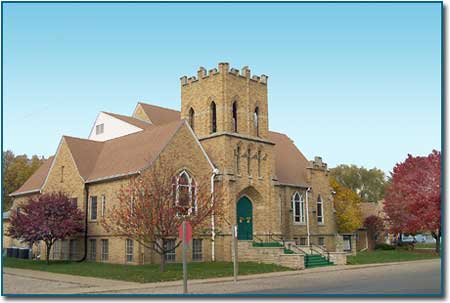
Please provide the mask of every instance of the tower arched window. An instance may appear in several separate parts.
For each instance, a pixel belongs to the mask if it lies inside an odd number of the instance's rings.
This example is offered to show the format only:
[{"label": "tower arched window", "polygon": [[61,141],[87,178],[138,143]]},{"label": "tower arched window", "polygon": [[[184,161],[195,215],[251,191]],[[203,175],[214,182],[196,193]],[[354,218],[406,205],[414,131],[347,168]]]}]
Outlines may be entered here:
[{"label": "tower arched window", "polygon": [[211,133],[215,133],[217,130],[217,121],[216,106],[215,102],[212,102],[210,107],[211,115]]},{"label": "tower arched window", "polygon": [[293,215],[294,223],[296,223],[300,224],[305,223],[305,202],[303,196],[297,192],[293,195],[292,199],[293,207]]},{"label": "tower arched window", "polygon": [[238,128],[237,105],[237,101],[234,101],[232,107],[232,122],[233,132],[238,132]]},{"label": "tower arched window", "polygon": [[191,107],[189,111],[189,123],[190,127],[194,130],[195,120],[195,112],[193,108]]},{"label": "tower arched window", "polygon": [[186,171],[182,171],[179,175],[174,178],[174,182],[173,186],[175,194],[175,205],[178,214],[189,215],[196,212],[197,208],[197,203],[196,182]]},{"label": "tower arched window", "polygon": [[260,108],[256,107],[253,114],[253,119],[255,132],[256,136],[259,136],[259,109]]},{"label": "tower arched window", "polygon": [[318,195],[317,206],[317,220],[318,224],[324,224],[323,204],[322,198],[320,194]]}]

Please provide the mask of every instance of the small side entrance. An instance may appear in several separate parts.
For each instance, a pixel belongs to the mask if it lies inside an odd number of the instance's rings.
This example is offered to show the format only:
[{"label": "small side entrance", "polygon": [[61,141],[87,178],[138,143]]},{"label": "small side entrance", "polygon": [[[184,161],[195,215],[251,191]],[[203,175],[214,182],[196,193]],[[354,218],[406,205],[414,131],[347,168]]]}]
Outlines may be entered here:
[{"label": "small side entrance", "polygon": [[238,240],[253,240],[253,231],[252,204],[250,200],[246,197],[241,197],[237,203],[237,220],[238,236]]}]

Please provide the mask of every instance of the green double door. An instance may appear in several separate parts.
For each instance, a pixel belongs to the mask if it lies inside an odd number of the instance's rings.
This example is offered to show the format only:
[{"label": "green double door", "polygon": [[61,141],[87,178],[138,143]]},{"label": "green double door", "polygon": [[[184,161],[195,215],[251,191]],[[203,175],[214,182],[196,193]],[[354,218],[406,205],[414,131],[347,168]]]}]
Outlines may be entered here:
[{"label": "green double door", "polygon": [[252,204],[250,200],[246,197],[241,197],[237,203],[237,220],[238,236],[238,240],[253,240],[253,223],[252,208]]}]

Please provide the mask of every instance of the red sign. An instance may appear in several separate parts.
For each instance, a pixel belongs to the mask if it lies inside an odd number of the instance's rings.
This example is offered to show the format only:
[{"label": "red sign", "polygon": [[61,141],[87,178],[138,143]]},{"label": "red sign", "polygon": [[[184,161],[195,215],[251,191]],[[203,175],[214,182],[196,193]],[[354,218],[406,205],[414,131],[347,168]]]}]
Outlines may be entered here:
[{"label": "red sign", "polygon": [[[189,243],[192,239],[192,227],[189,221],[186,221],[186,242]],[[178,229],[179,235],[179,239],[183,240],[183,224],[180,224],[179,228]]]}]

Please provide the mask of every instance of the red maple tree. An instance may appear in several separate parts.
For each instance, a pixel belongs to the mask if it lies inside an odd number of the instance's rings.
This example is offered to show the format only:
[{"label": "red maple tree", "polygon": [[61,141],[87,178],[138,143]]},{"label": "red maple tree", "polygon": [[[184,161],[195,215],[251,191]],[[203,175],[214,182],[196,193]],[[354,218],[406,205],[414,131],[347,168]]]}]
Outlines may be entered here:
[{"label": "red maple tree", "polygon": [[396,233],[401,233],[414,234],[422,232],[430,232],[436,240],[436,251],[439,252],[441,231],[441,152],[434,150],[427,157],[409,155],[405,161],[395,166],[392,175],[392,183],[387,189],[385,199],[384,210],[387,216],[391,232]]},{"label": "red maple tree", "polygon": [[64,192],[54,192],[40,195],[30,199],[11,213],[10,224],[7,231],[7,235],[11,237],[28,243],[31,245],[43,240],[46,245],[46,256],[47,264],[49,264],[49,257],[51,248],[56,240],[63,240],[84,230],[82,222],[84,215],[73,200],[71,200]]},{"label": "red maple tree", "polygon": [[[102,220],[102,226],[108,231],[132,239],[160,255],[160,271],[164,271],[165,265],[165,254],[172,251],[181,244],[181,239],[178,239],[178,229],[184,220],[190,222],[194,233],[206,234],[211,232],[211,219],[217,226],[221,220],[223,196],[220,189],[216,184],[214,193],[211,192],[211,178],[195,178],[185,171],[176,169],[169,160],[160,159],[159,161],[136,177],[130,179],[126,185],[122,186],[117,195],[117,203],[113,205]],[[167,240],[176,239],[175,246],[168,247]]]}]

